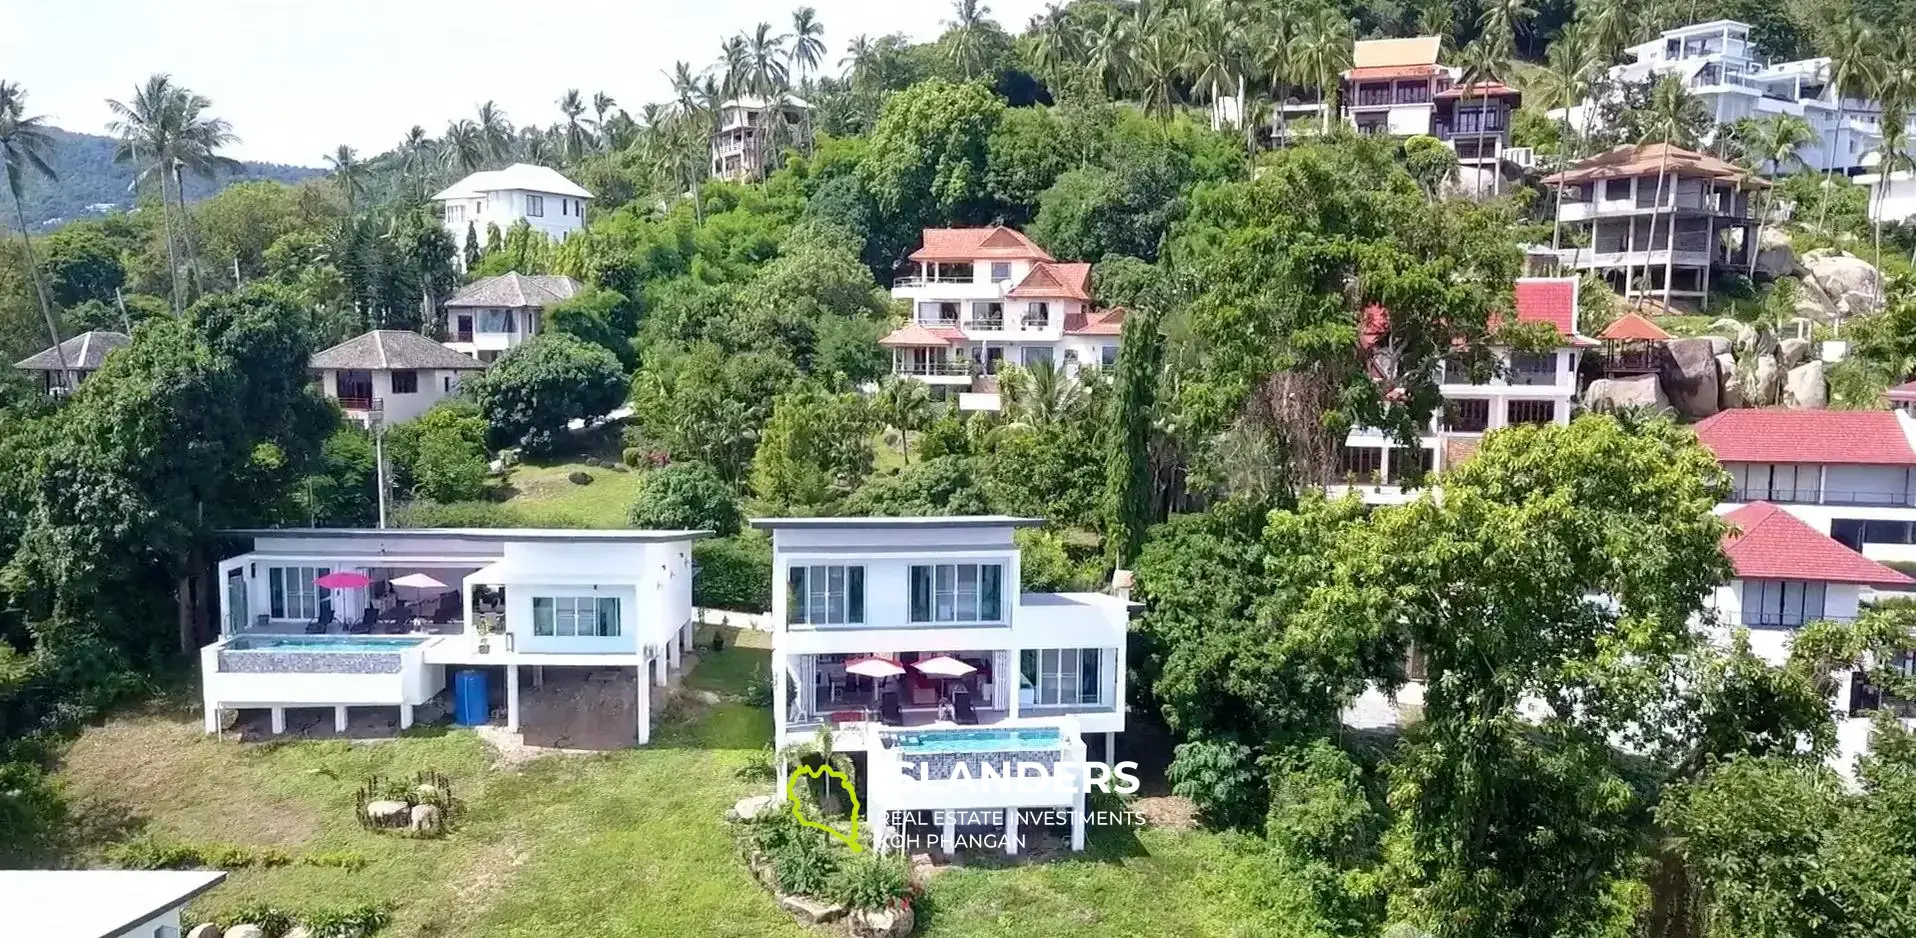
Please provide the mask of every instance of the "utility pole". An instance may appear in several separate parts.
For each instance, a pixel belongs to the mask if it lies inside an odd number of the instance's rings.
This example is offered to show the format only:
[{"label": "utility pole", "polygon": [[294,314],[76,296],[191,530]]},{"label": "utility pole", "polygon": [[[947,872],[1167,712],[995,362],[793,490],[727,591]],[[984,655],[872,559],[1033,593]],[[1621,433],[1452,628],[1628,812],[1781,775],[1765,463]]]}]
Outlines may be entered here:
[{"label": "utility pole", "polygon": [[376,481],[378,492],[378,528],[383,529],[387,527],[387,512],[388,498],[386,476],[386,468],[383,455],[383,413],[378,401],[375,401],[369,417],[375,446]]},{"label": "utility pole", "polygon": [[125,305],[122,289],[116,286],[115,291],[117,305],[122,318],[123,326],[126,332],[129,336],[133,330],[131,325],[130,318]]}]

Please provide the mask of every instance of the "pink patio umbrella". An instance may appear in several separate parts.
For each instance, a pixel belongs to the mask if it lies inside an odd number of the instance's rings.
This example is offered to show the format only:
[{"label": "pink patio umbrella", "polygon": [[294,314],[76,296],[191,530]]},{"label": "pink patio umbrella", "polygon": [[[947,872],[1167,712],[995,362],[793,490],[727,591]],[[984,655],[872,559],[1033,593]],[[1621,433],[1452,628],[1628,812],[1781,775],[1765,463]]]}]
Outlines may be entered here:
[{"label": "pink patio umbrella", "polygon": [[344,571],[338,571],[318,577],[313,581],[316,586],[327,589],[343,589],[362,588],[367,586],[372,582],[368,576],[356,572]]},{"label": "pink patio umbrella", "polygon": [[846,664],[845,669],[847,673],[878,679],[895,677],[906,673],[906,669],[897,662],[886,658],[872,656],[857,659]]},{"label": "pink patio umbrella", "polygon": [[937,678],[941,681],[941,697],[949,697],[948,681],[966,676],[978,670],[974,666],[948,655],[939,655],[932,658],[915,662],[913,667],[926,676]]}]

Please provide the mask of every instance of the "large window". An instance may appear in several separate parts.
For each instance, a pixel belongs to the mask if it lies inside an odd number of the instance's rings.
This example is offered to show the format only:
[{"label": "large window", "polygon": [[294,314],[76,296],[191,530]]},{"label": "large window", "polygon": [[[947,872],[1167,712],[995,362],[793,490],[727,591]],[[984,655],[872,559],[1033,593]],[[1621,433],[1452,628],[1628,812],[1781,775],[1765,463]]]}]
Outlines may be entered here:
[{"label": "large window", "polygon": [[1007,262],[992,262],[990,266],[990,276],[993,283],[1007,281],[1011,279],[1011,265]]},{"label": "large window", "polygon": [[526,195],[526,215],[530,217],[543,217],[544,213],[544,203],[542,195]]},{"label": "large window", "polygon": [[816,565],[790,567],[788,574],[787,622],[816,625],[864,624],[864,570],[863,566]]},{"label": "large window", "polygon": [[1742,624],[1754,626],[1797,626],[1823,618],[1825,614],[1826,583],[1818,582],[1763,580],[1746,580],[1743,584]]},{"label": "large window", "polygon": [[511,310],[503,309],[482,309],[480,313],[478,324],[478,332],[511,334],[516,331],[515,318]]},{"label": "large window", "polygon": [[1103,650],[1095,648],[1026,649],[1021,652],[1021,686],[1033,688],[1032,704],[1039,706],[1071,706],[1100,705],[1108,702],[1108,695],[1104,693],[1103,670]]},{"label": "large window", "polygon": [[997,622],[1002,620],[1003,566],[998,564],[940,564],[912,566],[910,573],[910,618],[912,622]]},{"label": "large window", "polygon": [[1114,344],[1101,346],[1099,351],[1100,359],[1100,368],[1109,369],[1116,367],[1120,346]]},{"label": "large window", "polygon": [[1484,432],[1488,427],[1490,412],[1490,402],[1485,399],[1461,399],[1446,402],[1444,416],[1446,430],[1458,432]]},{"label": "large window", "polygon": [[316,579],[331,572],[329,567],[269,567],[268,574],[270,597],[270,617],[276,619],[320,619],[322,609],[330,607],[330,591],[321,589],[313,583]]},{"label": "large window", "polygon": [[1813,502],[1819,500],[1822,483],[1822,467],[1814,464],[1785,464],[1751,463],[1744,466],[1739,474],[1733,470],[1733,476],[1741,474],[1743,485],[1735,491],[1735,496],[1741,500],[1765,500],[1775,502]]},{"label": "large window", "polygon": [[1041,301],[1029,301],[1020,323],[1027,328],[1047,328],[1049,323],[1048,304]]},{"label": "large window", "polygon": [[1556,357],[1554,353],[1527,353],[1517,352],[1510,355],[1508,381],[1512,385],[1551,385],[1556,383]]},{"label": "large window", "polygon": [[536,597],[532,598],[533,620],[533,635],[538,636],[577,637],[618,637],[621,633],[619,602],[616,597],[574,596]]},{"label": "large window", "polygon": [[1510,400],[1507,404],[1506,423],[1510,425],[1535,424],[1550,424],[1554,422],[1556,405],[1554,401]]},{"label": "large window", "polygon": [[396,370],[391,373],[391,393],[398,394],[407,394],[416,393],[418,389],[418,372],[414,370]]}]

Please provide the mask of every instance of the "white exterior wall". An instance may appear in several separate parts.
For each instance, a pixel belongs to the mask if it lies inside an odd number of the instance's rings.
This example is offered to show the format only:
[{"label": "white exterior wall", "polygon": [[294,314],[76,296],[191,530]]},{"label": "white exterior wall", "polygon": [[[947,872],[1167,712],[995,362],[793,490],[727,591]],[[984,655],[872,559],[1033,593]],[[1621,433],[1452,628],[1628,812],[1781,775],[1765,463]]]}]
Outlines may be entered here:
[{"label": "white exterior wall", "polygon": [[[404,422],[422,414],[441,400],[452,395],[465,372],[450,369],[430,370],[417,370],[417,391],[405,394],[395,393],[392,388],[392,370],[371,370],[373,397],[382,403],[384,419],[388,424]],[[326,396],[335,400],[339,399],[337,370],[327,369],[321,373],[322,388]],[[348,408],[348,415],[363,420],[364,412],[354,408]]]},{"label": "white exterior wall", "polygon": [[177,938],[186,934],[182,926],[182,907],[175,907],[115,935],[111,938]]},{"label": "white exterior wall", "polygon": [[[1102,364],[1104,350],[1109,349],[1111,354],[1115,355],[1121,344],[1121,337],[1117,335],[1065,335],[1059,345],[1058,360],[1062,363],[1067,353],[1075,353],[1079,368],[1108,368]],[[1111,367],[1115,367],[1115,358],[1113,362]]]},{"label": "white exterior wall", "polygon": [[[521,220],[553,241],[561,240],[584,227],[584,207],[588,199],[527,190],[498,190],[464,198],[443,200],[443,226],[452,237],[458,254],[463,255],[469,222],[482,247],[485,242],[489,225],[496,225],[503,235]],[[537,197],[543,201],[543,215],[528,216],[529,197]]]},{"label": "white exterior wall", "polygon": [[[446,334],[450,340],[444,343],[449,349],[478,358],[481,352],[502,352],[523,344],[542,329],[542,310],[535,308],[514,308],[448,307],[445,320]],[[513,327],[511,332],[480,331],[485,320],[492,318],[488,313],[502,312],[509,316]],[[472,324],[472,342],[459,341],[461,317],[469,317]]]},{"label": "white exterior wall", "polygon": [[[1887,184],[1881,174],[1874,173],[1859,177],[1857,181],[1869,187],[1869,206],[1872,220],[1891,224],[1901,222],[1916,216],[1916,177],[1905,171],[1891,174]],[[1881,191],[1886,184],[1888,192]]]},{"label": "white exterior wall", "polygon": [[[908,304],[912,321],[922,325],[938,325],[942,304],[957,304],[959,317],[954,325],[965,339],[962,349],[954,346],[946,354],[982,363],[989,351],[1002,350],[1005,363],[1026,366],[1028,349],[1048,349],[1053,364],[1063,369],[1066,350],[1076,351],[1079,366],[1098,363],[1101,346],[1118,344],[1118,336],[1068,336],[1063,330],[1067,317],[1089,313],[1090,303],[1063,297],[1013,297],[1007,296],[1030,272],[1035,263],[1028,260],[995,261],[985,258],[972,263],[971,279],[954,282],[938,281],[940,263],[917,262],[917,272],[897,279],[891,296]],[[960,409],[997,411],[1002,406],[999,394],[960,392]],[[971,375],[934,376],[902,374],[927,383],[961,387],[971,384]],[[1048,308],[1044,327],[1026,327],[1022,321],[1031,302],[1044,302]],[[986,303],[1001,303],[1002,317],[997,329],[981,323]],[[1008,265],[1007,276],[995,279],[991,275],[994,262]]]}]

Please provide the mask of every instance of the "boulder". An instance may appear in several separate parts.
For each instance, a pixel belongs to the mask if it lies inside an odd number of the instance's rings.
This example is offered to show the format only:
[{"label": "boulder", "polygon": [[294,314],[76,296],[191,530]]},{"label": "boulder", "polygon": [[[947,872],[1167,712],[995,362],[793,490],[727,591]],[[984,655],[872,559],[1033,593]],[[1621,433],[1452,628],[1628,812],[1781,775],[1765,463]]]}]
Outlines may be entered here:
[{"label": "boulder", "polygon": [[1744,389],[1744,397],[1746,405],[1760,407],[1769,406],[1777,402],[1780,394],[1782,371],[1776,358],[1768,355],[1758,357],[1750,385]]},{"label": "boulder", "polygon": [[282,935],[281,938],[313,938],[313,934],[310,928],[303,925],[295,925]]},{"label": "boulder", "polygon": [[1744,407],[1742,389],[1742,379],[1737,370],[1737,363],[1731,354],[1720,354],[1716,357],[1718,374],[1721,382],[1719,395],[1721,407],[1726,410]]},{"label": "boulder", "polygon": [[1840,315],[1836,302],[1824,293],[1821,287],[1811,280],[1805,279],[1799,281],[1796,289],[1793,294],[1793,312],[1795,317],[1826,324],[1836,321]]},{"label": "boulder", "polygon": [[1784,404],[1792,409],[1807,410],[1820,410],[1826,408],[1828,401],[1828,393],[1824,365],[1821,361],[1810,361],[1789,370],[1785,383]]},{"label": "boulder", "polygon": [[807,896],[788,894],[782,894],[777,897],[780,906],[801,923],[811,925],[826,924],[845,917],[847,911],[844,906]]},{"label": "boulder", "polygon": [[848,920],[850,933],[858,938],[904,938],[910,934],[915,926],[915,914],[911,905],[907,903],[902,903],[878,910],[856,910],[851,913]]},{"label": "boulder", "polygon": [[1626,378],[1600,379],[1593,381],[1585,391],[1584,402],[1586,408],[1595,411],[1625,407],[1645,407],[1668,408],[1669,404],[1656,375],[1644,375]]},{"label": "boulder", "polygon": [[1809,359],[1811,351],[1811,344],[1808,340],[1797,338],[1789,338],[1781,341],[1778,346],[1778,352],[1782,366],[1786,369],[1791,369],[1803,363]]},{"label": "boulder", "polygon": [[1680,414],[1693,420],[1711,416],[1719,410],[1719,382],[1716,353],[1709,338],[1679,338],[1667,342],[1667,350],[1675,369],[1669,376],[1670,402]]},{"label": "boulder", "polygon": [[232,926],[224,931],[223,938],[268,938],[263,928],[257,925],[246,923],[241,923]]},{"label": "boulder", "polygon": [[1713,355],[1721,356],[1732,352],[1732,342],[1728,337],[1720,335],[1711,335],[1703,337],[1708,343]]},{"label": "boulder", "polygon": [[364,810],[368,819],[378,826],[402,826],[410,821],[411,805],[404,801],[390,800],[375,800],[367,803]]},{"label": "boulder", "polygon": [[222,938],[222,932],[216,924],[209,922],[195,926],[186,933],[186,938]]},{"label": "boulder", "polygon": [[1791,240],[1786,232],[1775,228],[1765,227],[1758,238],[1755,269],[1758,274],[1764,274],[1772,278],[1787,276],[1796,269],[1796,259]]},{"label": "boulder", "polygon": [[1805,283],[1814,283],[1839,311],[1845,303],[1853,313],[1874,309],[1882,286],[1880,273],[1868,262],[1846,252],[1819,249],[1808,252],[1802,259],[1803,279]]},{"label": "boulder", "polygon": [[431,804],[420,804],[413,806],[410,810],[410,829],[416,833],[435,833],[443,829],[443,813],[437,805]]},{"label": "boulder", "polygon": [[771,806],[774,799],[770,796],[761,795],[744,798],[737,801],[730,814],[731,819],[749,821],[756,819]]}]

